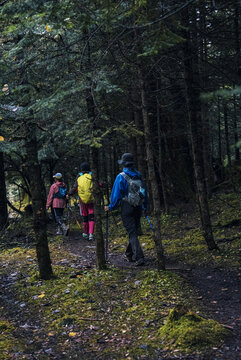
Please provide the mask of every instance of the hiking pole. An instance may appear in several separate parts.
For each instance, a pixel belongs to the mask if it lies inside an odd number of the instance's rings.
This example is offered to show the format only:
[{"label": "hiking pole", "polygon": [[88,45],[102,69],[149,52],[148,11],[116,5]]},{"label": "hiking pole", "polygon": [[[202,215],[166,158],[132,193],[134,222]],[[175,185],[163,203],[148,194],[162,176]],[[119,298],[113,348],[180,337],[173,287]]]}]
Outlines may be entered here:
[{"label": "hiking pole", "polygon": [[151,229],[154,233],[154,229],[152,225],[148,216],[146,214],[146,217],[150,226]]},{"label": "hiking pole", "polygon": [[68,205],[67,203],[68,213],[68,234],[67,234],[69,238],[70,236],[70,222],[71,224],[70,219],[70,211]]},{"label": "hiking pole", "polygon": [[71,212],[77,224],[81,230],[82,230],[81,226],[75,214],[70,206],[68,204],[68,208]]},{"label": "hiking pole", "polygon": [[106,241],[105,256],[106,262],[108,259],[108,221],[109,223],[108,210],[106,213],[106,235],[105,239]]},{"label": "hiking pole", "polygon": [[[107,262],[108,258],[108,230],[109,220],[108,211],[106,211],[106,227],[105,242],[105,259]],[[108,200],[106,196],[105,195],[103,199],[104,201],[104,205],[107,206],[108,204]]]}]

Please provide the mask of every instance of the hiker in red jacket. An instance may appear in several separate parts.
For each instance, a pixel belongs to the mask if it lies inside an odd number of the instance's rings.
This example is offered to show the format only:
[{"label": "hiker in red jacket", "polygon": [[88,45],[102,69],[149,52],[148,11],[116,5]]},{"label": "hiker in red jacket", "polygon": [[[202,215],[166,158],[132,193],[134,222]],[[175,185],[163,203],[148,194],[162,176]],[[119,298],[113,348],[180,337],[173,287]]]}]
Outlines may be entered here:
[{"label": "hiker in red jacket", "polygon": [[55,215],[56,221],[58,225],[58,229],[56,235],[63,235],[61,234],[67,235],[68,231],[68,226],[65,225],[62,219],[63,215],[64,209],[66,206],[66,192],[67,190],[65,185],[62,179],[62,175],[61,173],[57,173],[53,176],[54,180],[54,184],[51,185],[47,199],[46,208],[48,211],[48,208],[52,206]]}]

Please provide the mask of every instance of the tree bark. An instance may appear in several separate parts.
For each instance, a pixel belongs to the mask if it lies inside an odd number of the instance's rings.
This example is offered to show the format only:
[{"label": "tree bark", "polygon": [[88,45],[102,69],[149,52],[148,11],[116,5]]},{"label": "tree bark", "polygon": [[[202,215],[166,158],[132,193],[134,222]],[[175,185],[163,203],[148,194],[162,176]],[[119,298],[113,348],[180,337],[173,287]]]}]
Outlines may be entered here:
[{"label": "tree bark", "polygon": [[237,107],[236,101],[236,97],[234,94],[233,99],[234,110],[233,121],[234,134],[235,148],[235,162],[237,165],[240,164],[240,151],[238,146],[237,145],[239,141],[239,136],[238,127],[237,123],[238,125]]},{"label": "tree bark", "polygon": [[[158,141],[158,166],[159,174],[161,182],[163,199],[165,211],[166,215],[169,211],[169,208],[167,198],[166,184],[164,175],[163,166],[162,146],[162,140],[161,123],[160,108],[157,97],[156,99],[157,115],[157,121]],[[158,83],[157,86],[158,88]]]},{"label": "tree bark", "polygon": [[228,167],[231,168],[231,154],[230,145],[229,134],[228,117],[227,105],[224,99],[223,104],[224,121],[225,133],[226,151],[227,156],[228,160]]},{"label": "tree bark", "polygon": [[40,165],[38,161],[38,153],[36,133],[36,124],[32,123],[29,121],[27,125],[26,131],[28,135],[26,142],[26,149],[28,160],[28,170],[30,181],[30,189],[32,197],[33,219],[33,226],[35,235],[36,243],[36,250],[39,269],[40,278],[45,279],[45,280],[50,279],[53,275],[47,237],[47,227],[45,205],[45,191],[43,182],[41,176],[41,169]]},{"label": "tree bark", "polygon": [[3,230],[8,224],[8,213],[7,204],[6,185],[5,178],[4,161],[4,157],[2,152],[0,152],[0,230]]},{"label": "tree bark", "polygon": [[99,270],[107,269],[106,268],[105,250],[104,239],[102,229],[102,215],[103,211],[102,202],[102,197],[103,197],[101,189],[99,185],[99,175],[98,166],[99,162],[98,155],[98,149],[92,146],[91,151],[91,166],[93,178],[93,185],[94,205],[95,227],[96,252],[97,262],[97,266]]},{"label": "tree bark", "polygon": [[147,165],[149,180],[151,188],[153,200],[153,217],[154,237],[157,259],[157,266],[158,270],[165,270],[165,260],[162,243],[161,236],[160,207],[160,200],[159,196],[158,185],[155,173],[154,160],[154,155],[152,147],[152,141],[150,121],[148,114],[147,105],[146,93],[145,88],[145,84],[143,76],[141,67],[139,65],[138,69],[139,85],[140,85],[141,99],[142,113],[144,126],[145,138],[145,142],[147,158]]},{"label": "tree bark", "polygon": [[198,50],[197,49],[192,42],[189,27],[190,26],[188,9],[186,9],[183,18],[185,28],[189,30],[184,31],[185,42],[183,46],[184,54],[184,73],[185,79],[188,115],[191,137],[192,150],[194,165],[194,170],[196,185],[197,196],[200,212],[202,227],[205,240],[210,250],[218,248],[213,238],[207,195],[207,191],[205,178],[203,152],[202,129],[202,120],[200,96],[200,82],[198,65],[195,60],[194,57]]}]

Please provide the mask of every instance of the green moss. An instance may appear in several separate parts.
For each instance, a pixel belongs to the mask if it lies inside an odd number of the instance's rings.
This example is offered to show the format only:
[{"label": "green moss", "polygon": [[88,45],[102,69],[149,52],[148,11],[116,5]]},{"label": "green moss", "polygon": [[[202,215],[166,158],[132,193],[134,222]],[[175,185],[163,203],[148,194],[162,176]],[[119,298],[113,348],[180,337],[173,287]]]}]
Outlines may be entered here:
[{"label": "green moss", "polygon": [[230,335],[230,331],[225,328],[214,320],[204,318],[192,312],[188,312],[184,309],[177,310],[173,308],[170,312],[165,325],[164,325],[159,329],[158,334],[166,347],[173,349],[177,348],[182,351],[188,352],[198,350],[203,350],[208,348],[211,346],[218,346],[224,339]]},{"label": "green moss", "polygon": [[14,330],[15,330],[14,326],[10,324],[7,320],[0,320],[0,332],[1,336],[0,343],[0,359],[2,360],[6,359],[9,353],[17,346],[16,341],[16,340],[13,335]]}]

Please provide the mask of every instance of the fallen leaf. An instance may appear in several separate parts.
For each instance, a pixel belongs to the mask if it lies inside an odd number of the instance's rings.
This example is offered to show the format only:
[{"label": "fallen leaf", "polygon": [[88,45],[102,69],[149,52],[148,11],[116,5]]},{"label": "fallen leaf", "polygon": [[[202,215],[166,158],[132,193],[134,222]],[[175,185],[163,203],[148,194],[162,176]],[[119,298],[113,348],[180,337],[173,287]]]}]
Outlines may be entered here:
[{"label": "fallen leaf", "polygon": [[75,332],[71,332],[70,331],[69,336],[73,337],[77,335],[77,333]]},{"label": "fallen leaf", "polygon": [[50,332],[49,331],[48,336],[55,336],[55,333],[54,332]]}]

